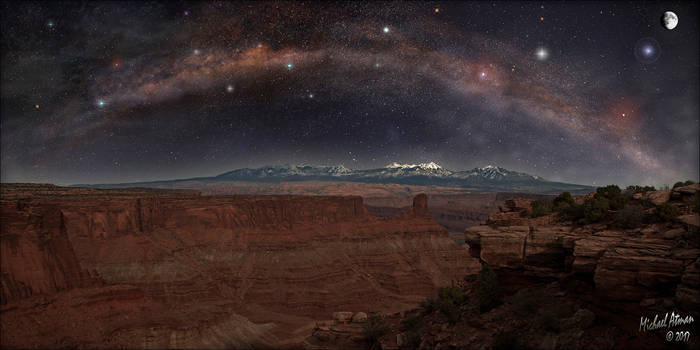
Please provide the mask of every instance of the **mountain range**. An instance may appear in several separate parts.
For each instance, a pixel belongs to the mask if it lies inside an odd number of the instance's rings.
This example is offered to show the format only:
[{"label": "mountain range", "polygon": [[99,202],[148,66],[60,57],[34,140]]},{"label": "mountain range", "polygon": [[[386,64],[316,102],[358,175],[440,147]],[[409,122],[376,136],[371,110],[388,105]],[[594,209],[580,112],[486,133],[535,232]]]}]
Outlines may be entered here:
[{"label": "mountain range", "polygon": [[419,186],[433,186],[467,188],[475,191],[494,192],[509,191],[539,193],[553,193],[567,191],[574,193],[588,193],[595,189],[589,186],[549,181],[538,176],[509,170],[501,167],[491,165],[464,171],[455,171],[446,169],[434,162],[414,164],[402,164],[394,162],[382,168],[370,169],[350,169],[342,165],[330,166],[297,165],[266,166],[258,168],[246,168],[234,170],[211,177],[201,177],[185,179],[144,182],[111,184],[79,185],[74,186],[102,188],[146,187],[167,188],[184,188],[183,183],[189,183],[191,188],[197,188],[197,182],[236,182],[269,183],[315,181],[369,183],[374,184],[395,184]]}]

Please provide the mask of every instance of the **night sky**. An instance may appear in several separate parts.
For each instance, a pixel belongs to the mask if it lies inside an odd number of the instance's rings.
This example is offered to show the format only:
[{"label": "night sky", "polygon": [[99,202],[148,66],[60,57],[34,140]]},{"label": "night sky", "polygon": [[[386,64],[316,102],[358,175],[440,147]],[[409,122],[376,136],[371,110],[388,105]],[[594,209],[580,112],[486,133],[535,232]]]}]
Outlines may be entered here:
[{"label": "night sky", "polygon": [[[633,183],[659,185],[698,178],[699,110],[698,6],[696,2],[641,3],[591,2],[566,3],[548,2],[291,3],[183,2],[154,3],[106,2],[75,3],[35,2],[2,2],[1,178],[3,182],[37,182],[62,184],[122,182],[209,176],[238,168],[278,164],[342,165],[356,169],[381,167],[393,161],[411,163],[434,161],[449,169],[460,170],[492,164],[558,181],[596,185]],[[668,31],[659,21],[664,11],[674,11],[680,19],[677,28]]]}]

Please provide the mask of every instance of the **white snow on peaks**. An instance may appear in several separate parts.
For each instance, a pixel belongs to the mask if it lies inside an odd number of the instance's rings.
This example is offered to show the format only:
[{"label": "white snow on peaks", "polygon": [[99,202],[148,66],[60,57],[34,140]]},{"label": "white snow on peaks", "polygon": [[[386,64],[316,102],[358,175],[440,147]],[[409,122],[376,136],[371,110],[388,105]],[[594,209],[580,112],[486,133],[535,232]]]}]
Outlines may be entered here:
[{"label": "white snow on peaks", "polygon": [[436,163],[434,162],[425,163],[413,164],[402,164],[395,162],[392,163],[386,166],[386,168],[400,168],[404,169],[409,168],[416,168],[431,169],[435,170],[442,169],[442,167]]}]

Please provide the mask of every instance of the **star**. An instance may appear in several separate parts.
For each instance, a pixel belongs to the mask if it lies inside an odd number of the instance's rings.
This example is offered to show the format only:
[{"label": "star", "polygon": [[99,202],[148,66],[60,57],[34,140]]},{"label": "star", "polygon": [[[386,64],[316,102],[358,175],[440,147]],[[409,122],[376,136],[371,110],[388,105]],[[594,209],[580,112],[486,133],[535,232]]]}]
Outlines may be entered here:
[{"label": "star", "polygon": [[382,33],[388,33],[390,32],[390,28],[388,26],[384,26],[386,27],[383,27],[382,31],[384,32]]},{"label": "star", "polygon": [[294,68],[294,64],[292,62],[288,62],[286,65],[286,67],[288,70],[292,70]]},{"label": "star", "polygon": [[55,23],[54,22],[50,20],[51,21],[48,21],[47,25],[51,30],[55,25]]},{"label": "star", "polygon": [[97,102],[97,106],[101,108],[105,106],[106,104],[106,103],[103,99],[99,99]]},{"label": "star", "polygon": [[37,103],[35,106],[36,109],[39,109],[40,107],[39,103],[38,105]]},{"label": "star", "polygon": [[190,12],[187,10],[186,9],[183,13],[184,16],[189,16]]},{"label": "star", "polygon": [[440,9],[436,7],[435,9],[434,7],[434,12],[437,13],[441,12],[440,11]]},{"label": "star", "polygon": [[198,49],[194,49],[193,51],[194,55],[198,55],[200,54],[200,50]]},{"label": "star", "polygon": [[312,93],[311,93],[307,96],[310,98],[314,98],[314,94]]},{"label": "star", "polygon": [[542,61],[546,60],[549,56],[549,53],[547,49],[543,47],[539,47],[536,51],[535,54],[537,59],[541,61]]},{"label": "star", "polygon": [[228,93],[232,93],[234,91],[234,87],[232,85],[228,85],[226,88],[226,90]]}]

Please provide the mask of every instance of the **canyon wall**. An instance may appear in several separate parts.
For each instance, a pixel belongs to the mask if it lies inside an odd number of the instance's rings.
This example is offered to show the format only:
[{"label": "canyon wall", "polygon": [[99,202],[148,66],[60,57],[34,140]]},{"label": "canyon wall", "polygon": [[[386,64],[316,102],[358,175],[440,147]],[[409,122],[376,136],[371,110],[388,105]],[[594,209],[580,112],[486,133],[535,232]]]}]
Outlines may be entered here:
[{"label": "canyon wall", "polygon": [[192,348],[281,347],[297,345],[308,335],[318,319],[325,319],[336,310],[394,312],[413,307],[440,286],[478,271],[480,265],[429,216],[425,194],[415,197],[412,208],[393,217],[377,218],[367,212],[360,197],[243,196],[203,197],[190,193],[176,194],[100,190],[62,189],[60,195],[47,189],[35,196],[26,186],[13,192],[12,185],[3,185],[1,236],[2,298],[1,318],[3,347],[99,347]]}]

